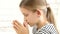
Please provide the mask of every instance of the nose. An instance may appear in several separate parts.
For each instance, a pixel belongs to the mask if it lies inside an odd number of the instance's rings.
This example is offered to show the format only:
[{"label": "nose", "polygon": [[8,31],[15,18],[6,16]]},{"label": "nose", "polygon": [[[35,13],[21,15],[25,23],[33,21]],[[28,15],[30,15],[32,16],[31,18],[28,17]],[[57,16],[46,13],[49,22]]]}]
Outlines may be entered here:
[{"label": "nose", "polygon": [[28,23],[27,19],[24,19],[24,23],[25,21],[28,25]]},{"label": "nose", "polygon": [[24,16],[24,21],[28,22],[27,21],[27,18],[25,17]]}]

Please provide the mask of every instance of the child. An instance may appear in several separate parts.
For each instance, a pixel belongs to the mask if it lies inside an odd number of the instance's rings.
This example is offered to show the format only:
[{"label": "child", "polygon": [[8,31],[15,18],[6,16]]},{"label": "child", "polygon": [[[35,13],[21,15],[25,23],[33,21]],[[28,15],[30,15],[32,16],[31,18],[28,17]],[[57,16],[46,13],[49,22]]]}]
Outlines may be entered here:
[{"label": "child", "polygon": [[15,26],[13,26],[17,33],[18,34],[29,34],[28,25],[28,23],[31,27],[35,27],[33,29],[33,34],[58,34],[57,30],[56,29],[53,15],[49,6],[46,1],[47,0],[22,0],[21,4],[19,6],[21,10],[22,14],[23,12],[24,18],[24,24],[22,26],[17,20],[13,21],[13,25]]}]

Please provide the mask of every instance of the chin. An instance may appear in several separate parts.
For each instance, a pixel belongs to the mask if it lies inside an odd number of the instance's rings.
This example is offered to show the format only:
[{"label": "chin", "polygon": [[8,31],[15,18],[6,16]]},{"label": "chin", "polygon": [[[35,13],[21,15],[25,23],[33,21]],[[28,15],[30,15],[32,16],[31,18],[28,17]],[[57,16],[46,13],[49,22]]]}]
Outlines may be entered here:
[{"label": "chin", "polygon": [[35,26],[30,24],[29,23],[30,27],[31,27]]},{"label": "chin", "polygon": [[32,23],[28,23],[30,27],[33,27],[35,25]]},{"label": "chin", "polygon": [[31,24],[30,27],[32,27]]}]

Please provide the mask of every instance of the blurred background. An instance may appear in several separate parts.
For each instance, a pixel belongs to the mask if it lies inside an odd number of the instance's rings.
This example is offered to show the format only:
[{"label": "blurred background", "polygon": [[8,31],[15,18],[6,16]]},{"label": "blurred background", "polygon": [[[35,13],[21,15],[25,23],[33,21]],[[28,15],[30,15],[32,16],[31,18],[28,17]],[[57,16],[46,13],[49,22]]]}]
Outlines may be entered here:
[{"label": "blurred background", "polygon": [[[24,18],[22,14],[20,8],[19,10],[19,5],[21,1],[22,0],[0,0],[0,34],[16,34],[16,33],[12,26],[13,26],[12,23],[13,20],[17,20],[22,23],[20,24],[23,24],[23,18]],[[50,6],[53,12],[55,19],[58,31],[60,32],[60,17],[59,19],[60,15],[60,0],[46,0],[49,5],[50,3]],[[30,34],[32,34],[32,27],[29,27]]]}]

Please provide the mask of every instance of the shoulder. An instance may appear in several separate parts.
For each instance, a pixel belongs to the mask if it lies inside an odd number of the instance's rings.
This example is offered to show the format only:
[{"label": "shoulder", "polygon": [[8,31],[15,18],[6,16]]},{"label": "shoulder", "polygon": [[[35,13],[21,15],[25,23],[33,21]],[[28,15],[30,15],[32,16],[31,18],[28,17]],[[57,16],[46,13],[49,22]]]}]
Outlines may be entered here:
[{"label": "shoulder", "polygon": [[39,28],[37,32],[36,28],[33,29],[33,33],[35,33],[42,34],[40,33],[45,34],[58,34],[58,33],[53,24],[47,24],[44,26],[40,29]]},{"label": "shoulder", "polygon": [[44,29],[49,30],[55,29],[55,28],[53,24],[48,24],[44,27],[42,28],[46,28]]},{"label": "shoulder", "polygon": [[46,24],[48,25],[44,25],[46,26],[41,29],[44,30],[46,32],[48,32],[52,34],[58,34],[58,33],[54,25],[52,24]]},{"label": "shoulder", "polygon": [[47,25],[43,26],[44,27],[37,31],[40,33],[49,34],[58,34],[58,33],[54,25],[52,24],[45,24]]},{"label": "shoulder", "polygon": [[47,24],[44,28],[49,31],[51,31],[56,30],[54,25],[52,24]]}]

